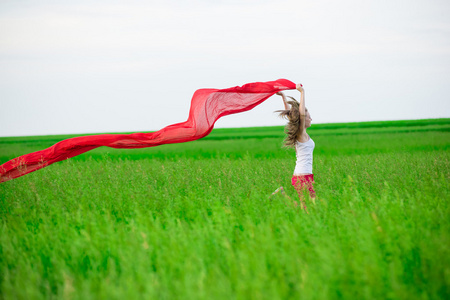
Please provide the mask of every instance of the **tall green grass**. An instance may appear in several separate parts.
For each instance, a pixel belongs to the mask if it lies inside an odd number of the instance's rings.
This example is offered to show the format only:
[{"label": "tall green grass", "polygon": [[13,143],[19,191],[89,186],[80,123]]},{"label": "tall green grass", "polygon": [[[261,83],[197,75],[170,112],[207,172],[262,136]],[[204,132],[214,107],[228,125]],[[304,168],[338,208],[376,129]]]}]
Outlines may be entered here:
[{"label": "tall green grass", "polygon": [[[449,148],[450,142],[449,119],[438,122],[381,123],[363,127],[356,124],[311,127],[310,134],[316,143],[314,162],[316,201],[307,200],[309,214],[305,213],[283,195],[269,196],[278,186],[284,186],[288,196],[295,200],[297,194],[290,186],[290,179],[295,163],[295,152],[281,148],[282,128],[216,129],[208,138],[195,142],[132,150],[101,148],[0,185],[0,298],[122,299],[126,298],[185,299],[447,299],[450,294]],[[55,140],[30,138],[0,138],[2,160],[50,146]]]}]

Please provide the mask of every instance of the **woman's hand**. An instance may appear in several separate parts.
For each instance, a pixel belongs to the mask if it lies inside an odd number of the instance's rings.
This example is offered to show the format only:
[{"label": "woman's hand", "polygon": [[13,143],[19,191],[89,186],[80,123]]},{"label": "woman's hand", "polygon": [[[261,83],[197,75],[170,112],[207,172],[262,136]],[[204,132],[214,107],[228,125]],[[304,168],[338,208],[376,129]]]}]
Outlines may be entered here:
[{"label": "woman's hand", "polygon": [[304,91],[303,86],[303,85],[299,83],[297,84],[296,85],[296,89],[301,92],[303,92]]}]

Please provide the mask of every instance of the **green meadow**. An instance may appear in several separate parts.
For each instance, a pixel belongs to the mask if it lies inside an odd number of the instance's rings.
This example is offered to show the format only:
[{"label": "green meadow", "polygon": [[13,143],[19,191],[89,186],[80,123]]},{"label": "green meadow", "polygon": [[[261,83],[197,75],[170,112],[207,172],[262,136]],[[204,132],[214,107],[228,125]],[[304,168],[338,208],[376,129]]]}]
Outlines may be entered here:
[{"label": "green meadow", "polygon": [[[282,194],[269,195],[281,185],[292,200],[298,197],[289,182],[295,165],[295,150],[282,148],[283,127],[216,129],[206,138],[193,142],[142,149],[124,150],[103,147],[13,180],[0,184],[0,299],[450,299],[450,119],[422,120],[313,125],[308,131],[316,144],[314,154],[315,200],[306,199],[309,215]],[[69,136],[36,136],[28,137],[0,138],[0,164],[23,154],[43,149]]]}]

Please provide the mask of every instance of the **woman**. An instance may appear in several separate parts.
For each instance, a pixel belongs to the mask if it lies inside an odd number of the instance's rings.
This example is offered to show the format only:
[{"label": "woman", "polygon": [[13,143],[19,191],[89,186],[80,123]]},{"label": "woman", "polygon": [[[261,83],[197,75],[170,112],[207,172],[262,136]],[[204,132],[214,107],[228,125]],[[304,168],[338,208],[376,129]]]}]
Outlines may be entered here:
[{"label": "woman", "polygon": [[[300,103],[291,97],[292,101],[286,101],[286,97],[282,92],[276,93],[282,97],[285,108],[285,110],[278,111],[280,115],[288,120],[285,130],[287,136],[284,142],[285,147],[295,148],[297,159],[294,173],[292,179],[292,183],[298,194],[303,210],[308,211],[304,199],[304,194],[307,190],[311,198],[315,198],[315,192],[313,187],[314,179],[312,171],[313,157],[313,152],[315,144],[306,131],[311,125],[312,120],[310,114],[305,106],[305,93],[302,84],[297,84],[296,89],[301,92]],[[282,187],[278,190],[282,191]]]}]

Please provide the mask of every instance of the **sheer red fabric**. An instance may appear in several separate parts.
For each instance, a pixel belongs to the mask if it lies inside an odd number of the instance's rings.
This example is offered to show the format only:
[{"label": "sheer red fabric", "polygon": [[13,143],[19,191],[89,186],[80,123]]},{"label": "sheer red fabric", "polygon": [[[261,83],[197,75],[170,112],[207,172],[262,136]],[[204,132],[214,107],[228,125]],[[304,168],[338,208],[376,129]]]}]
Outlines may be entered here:
[{"label": "sheer red fabric", "polygon": [[70,158],[99,147],[104,146],[115,148],[141,148],[173,143],[182,143],[202,138],[211,132],[215,123],[220,117],[250,110],[261,103],[274,94],[282,90],[295,89],[295,83],[285,79],[280,79],[275,81],[250,83],[243,85],[225,89],[200,89],[195,92],[192,98],[188,120],[184,122],[170,125],[158,131],[149,133],[117,134],[106,134],[76,137],[61,141],[46,149],[21,156],[6,162],[0,166],[0,182],[8,181],[45,167],[56,162]]}]

